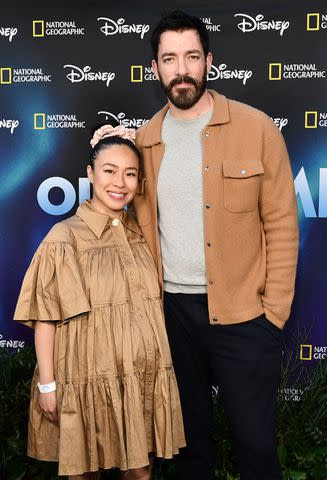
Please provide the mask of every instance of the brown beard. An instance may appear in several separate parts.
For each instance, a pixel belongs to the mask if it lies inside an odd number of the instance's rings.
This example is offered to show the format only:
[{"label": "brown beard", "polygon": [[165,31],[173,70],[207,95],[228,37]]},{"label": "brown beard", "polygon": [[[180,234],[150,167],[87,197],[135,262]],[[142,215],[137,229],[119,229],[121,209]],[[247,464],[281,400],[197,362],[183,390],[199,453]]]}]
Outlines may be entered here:
[{"label": "brown beard", "polygon": [[[163,82],[159,72],[159,79],[163,89],[166,95],[173,105],[177,108],[183,110],[187,110],[193,107],[199,100],[202,96],[206,89],[207,81],[207,69],[205,66],[202,78],[199,81],[187,75],[183,76],[179,76],[170,81],[168,85]],[[179,89],[178,93],[174,95],[172,91],[173,87],[184,82],[189,83],[194,86],[194,90],[192,87],[184,88]]]}]

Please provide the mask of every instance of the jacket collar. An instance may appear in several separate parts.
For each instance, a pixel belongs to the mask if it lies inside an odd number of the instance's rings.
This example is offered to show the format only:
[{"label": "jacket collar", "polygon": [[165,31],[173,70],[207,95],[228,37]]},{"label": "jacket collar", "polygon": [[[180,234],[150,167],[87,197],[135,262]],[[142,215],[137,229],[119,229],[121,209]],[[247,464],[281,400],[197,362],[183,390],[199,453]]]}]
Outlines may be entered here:
[{"label": "jacket collar", "polygon": [[86,200],[77,208],[76,215],[83,220],[90,229],[96,236],[99,240],[108,224],[109,229],[111,227],[111,223],[114,218],[119,218],[125,227],[141,235],[141,231],[139,227],[124,209],[121,214],[117,214],[117,216],[107,214],[97,211],[91,204],[91,200]]},{"label": "jacket collar", "polygon": [[[139,147],[149,147],[162,142],[161,134],[162,124],[165,116],[169,108],[168,102],[160,111],[156,113],[146,125],[144,135],[139,137],[137,143]],[[212,116],[207,126],[229,123],[230,119],[228,101],[226,97],[212,90],[207,90],[212,96],[214,103]]]}]

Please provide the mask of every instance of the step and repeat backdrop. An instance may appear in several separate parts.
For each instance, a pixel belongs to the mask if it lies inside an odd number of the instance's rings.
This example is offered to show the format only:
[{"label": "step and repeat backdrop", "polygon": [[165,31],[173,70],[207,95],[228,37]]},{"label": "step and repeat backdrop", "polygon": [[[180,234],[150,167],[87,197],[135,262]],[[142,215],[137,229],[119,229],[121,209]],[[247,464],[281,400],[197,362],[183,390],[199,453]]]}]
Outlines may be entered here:
[{"label": "step and repeat backdrop", "polygon": [[[114,119],[128,127],[141,127],[166,101],[151,68],[150,31],[163,12],[150,3],[147,7],[130,9],[122,2],[120,7],[111,7],[15,9],[1,8],[0,27],[0,206],[0,348],[19,349],[34,338],[30,330],[11,321],[23,275],[38,244],[53,224],[73,214],[79,203],[90,196],[90,187],[86,174],[89,152],[90,129],[104,119]],[[301,239],[295,301],[285,334],[292,350],[300,362],[309,365],[326,358],[327,346],[327,254],[327,59],[326,55],[327,29],[327,2],[298,2],[295,6],[286,1],[283,6],[274,6],[272,2],[251,8],[251,0],[244,6],[232,1],[212,2],[212,7],[190,8],[185,10],[202,18],[209,32],[214,62],[208,77],[208,86],[231,98],[247,103],[264,111],[273,119],[284,136],[290,155],[297,195]]]}]

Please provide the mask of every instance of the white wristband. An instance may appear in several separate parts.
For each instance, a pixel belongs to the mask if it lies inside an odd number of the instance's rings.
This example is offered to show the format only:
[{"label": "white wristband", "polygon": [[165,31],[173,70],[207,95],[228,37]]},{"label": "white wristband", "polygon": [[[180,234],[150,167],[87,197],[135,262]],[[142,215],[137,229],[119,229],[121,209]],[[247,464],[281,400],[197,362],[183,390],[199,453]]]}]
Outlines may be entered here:
[{"label": "white wristband", "polygon": [[40,392],[41,393],[49,393],[55,391],[56,391],[56,383],[54,380],[52,383],[40,385],[42,384],[38,383],[37,385]]}]

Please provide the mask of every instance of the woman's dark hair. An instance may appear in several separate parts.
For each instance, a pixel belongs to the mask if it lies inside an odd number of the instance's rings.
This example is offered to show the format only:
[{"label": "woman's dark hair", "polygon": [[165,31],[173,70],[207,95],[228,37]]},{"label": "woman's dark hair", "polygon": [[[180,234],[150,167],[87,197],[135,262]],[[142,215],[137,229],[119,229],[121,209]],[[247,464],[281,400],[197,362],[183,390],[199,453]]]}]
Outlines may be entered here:
[{"label": "woman's dark hair", "polygon": [[158,61],[158,50],[160,41],[160,37],[162,33],[169,30],[176,31],[181,31],[193,29],[196,30],[200,38],[205,57],[207,57],[209,50],[209,36],[205,25],[199,17],[191,16],[180,10],[175,10],[163,17],[161,19],[152,32],[151,37],[151,45],[154,59]]},{"label": "woman's dark hair", "polygon": [[[140,156],[138,151],[136,147],[133,142],[128,139],[123,138],[119,136],[109,136],[111,137],[106,137],[100,140],[91,150],[89,164],[93,170],[94,168],[94,162],[100,152],[115,145],[124,145],[130,148],[135,154],[140,161]],[[108,125],[115,127],[119,125],[118,122],[112,121],[103,122],[98,124],[92,129],[91,134],[91,139],[96,131],[103,126]]]}]

